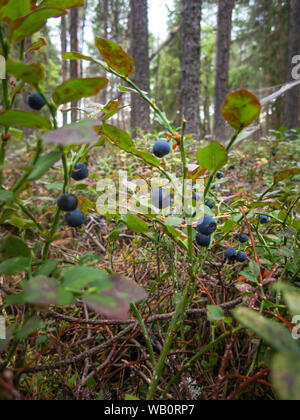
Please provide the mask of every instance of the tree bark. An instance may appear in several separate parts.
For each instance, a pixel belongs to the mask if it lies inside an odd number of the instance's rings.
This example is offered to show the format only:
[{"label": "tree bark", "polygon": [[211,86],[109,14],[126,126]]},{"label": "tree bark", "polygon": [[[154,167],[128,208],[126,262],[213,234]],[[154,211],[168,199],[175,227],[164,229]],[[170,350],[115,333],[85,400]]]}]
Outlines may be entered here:
[{"label": "tree bark", "polygon": [[200,42],[201,26],[202,0],[182,0],[182,72],[181,95],[181,114],[186,118],[186,132],[195,136],[199,136],[200,132]]},{"label": "tree bark", "polygon": [[[132,78],[135,83],[144,91],[149,92],[150,90],[149,46],[148,23],[148,17],[147,0],[131,0],[131,13],[130,17],[131,29],[131,54],[135,62],[135,72]],[[134,134],[136,134],[136,129],[149,130],[150,128],[150,110],[149,105],[136,94],[131,94],[131,128]]]},{"label": "tree bark", "polygon": [[[300,0],[290,0],[290,4],[289,47],[288,71],[287,78],[288,81],[292,81],[292,70],[295,65],[292,61],[293,57],[300,54]],[[284,123],[286,128],[290,129],[294,128],[299,127],[299,121],[300,103],[299,99],[300,95],[300,88],[295,88],[287,93],[285,97],[285,106]]]},{"label": "tree bark", "polygon": [[[62,54],[66,53],[67,51],[67,35],[66,31],[67,31],[66,21],[66,17],[62,15],[61,20],[61,50]],[[67,75],[68,65],[67,60],[62,59],[61,64],[61,72],[62,82],[65,82],[67,79]],[[67,124],[67,114],[63,114],[63,125]]]},{"label": "tree bark", "polygon": [[234,4],[234,0],[218,0],[218,15],[217,38],[216,68],[215,81],[215,85],[214,104],[215,108],[214,121],[214,135],[217,141],[226,140],[223,135],[226,131],[226,124],[221,111],[227,94],[229,89],[228,84],[231,40],[232,20],[232,15]]},{"label": "tree bark", "polygon": [[[74,51],[79,51],[78,38],[79,19],[78,8],[73,8],[75,9],[71,9],[70,16],[70,38],[71,50]],[[71,79],[75,79],[79,77],[79,67],[80,63],[76,60],[71,60],[70,63],[70,75]],[[72,110],[71,113],[71,121],[73,122],[77,121],[78,117],[78,111],[76,110]],[[72,102],[71,104],[72,108],[78,108],[78,102]]]}]

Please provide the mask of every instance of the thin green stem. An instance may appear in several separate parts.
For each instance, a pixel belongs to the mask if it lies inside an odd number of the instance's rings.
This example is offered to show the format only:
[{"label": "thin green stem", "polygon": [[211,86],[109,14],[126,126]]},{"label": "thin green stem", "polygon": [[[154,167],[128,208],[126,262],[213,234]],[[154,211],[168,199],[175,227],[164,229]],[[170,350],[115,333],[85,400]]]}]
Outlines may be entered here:
[{"label": "thin green stem", "polygon": [[153,348],[150,337],[148,331],[148,330],[142,317],[138,309],[134,303],[131,303],[131,307],[136,317],[143,332],[146,343],[149,353],[151,361],[153,366],[155,366],[156,362],[156,360],[154,354]]}]

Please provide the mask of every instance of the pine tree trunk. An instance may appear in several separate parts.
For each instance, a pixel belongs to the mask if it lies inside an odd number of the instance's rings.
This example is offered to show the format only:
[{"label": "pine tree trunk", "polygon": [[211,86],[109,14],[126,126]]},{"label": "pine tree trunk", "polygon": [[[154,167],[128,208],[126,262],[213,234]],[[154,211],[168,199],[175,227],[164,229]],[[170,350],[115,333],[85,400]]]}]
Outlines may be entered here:
[{"label": "pine tree trunk", "polygon": [[221,112],[227,94],[229,89],[228,84],[230,55],[232,20],[232,13],[234,5],[234,0],[218,0],[218,16],[217,39],[216,73],[215,78],[215,87],[214,104],[215,108],[214,121],[214,135],[217,140],[225,141],[224,134],[226,131],[226,125]]},{"label": "pine tree trunk", "polygon": [[[67,36],[66,29],[67,31],[66,22],[66,17],[62,15],[61,20],[61,50],[62,54],[66,53],[67,51]],[[61,74],[62,80],[64,83],[67,79],[67,74],[68,64],[67,60],[62,59],[61,66]],[[67,114],[63,114],[63,125],[67,124]]]},{"label": "pine tree trunk", "polygon": [[[131,0],[131,14],[130,18],[131,24],[131,54],[134,59],[136,69],[132,79],[143,91],[150,92],[150,86],[149,51],[148,19],[147,0]],[[131,128],[134,134],[136,133],[136,129],[149,130],[150,128],[150,112],[149,105],[136,94],[131,94]]]},{"label": "pine tree trunk", "polygon": [[[294,56],[299,55],[300,51],[300,0],[290,0],[290,22],[289,29],[290,27],[289,40],[289,50],[288,71],[287,80],[289,81],[293,80],[292,77],[292,71],[295,64],[293,64],[292,60]],[[299,121],[300,103],[299,99],[300,93],[300,88],[295,88],[287,93],[285,99],[285,110],[284,123],[286,128],[290,129],[294,128],[299,127]]]},{"label": "pine tree trunk", "polygon": [[200,132],[200,42],[201,26],[202,0],[182,0],[182,73],[181,96],[181,113],[185,118],[187,122],[186,127],[186,132],[195,136],[199,136]]},{"label": "pine tree trunk", "polygon": [[[79,50],[78,39],[79,17],[78,10],[79,9],[75,8],[71,9],[70,16],[70,38],[71,50],[73,51],[77,51]],[[79,77],[79,64],[77,60],[71,60],[70,63],[70,75],[71,79],[75,79]],[[72,122],[73,122],[77,121],[78,117],[78,112],[77,110],[73,110],[72,112],[71,110],[71,118]],[[78,102],[72,102],[71,104],[72,108],[78,108]]]}]

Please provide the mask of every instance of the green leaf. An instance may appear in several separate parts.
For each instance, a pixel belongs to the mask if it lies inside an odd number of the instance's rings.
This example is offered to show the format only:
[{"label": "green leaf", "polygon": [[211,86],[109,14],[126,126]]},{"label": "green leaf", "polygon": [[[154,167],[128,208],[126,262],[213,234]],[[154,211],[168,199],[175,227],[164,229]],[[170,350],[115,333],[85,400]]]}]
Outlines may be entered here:
[{"label": "green leaf", "polygon": [[21,340],[23,340],[30,336],[31,334],[40,329],[43,329],[45,325],[43,321],[39,318],[38,317],[34,317],[29,320],[28,320],[21,330],[17,332],[16,337]]},{"label": "green leaf", "polygon": [[[0,19],[1,19],[8,24],[12,21],[30,13],[31,9],[31,0],[7,0],[7,1],[0,3],[1,8],[0,11]],[[2,6],[2,3],[4,3],[4,6]]]},{"label": "green leaf", "polygon": [[68,146],[78,144],[84,144],[97,143],[99,139],[99,134],[96,128],[100,126],[98,121],[84,120],[81,121],[67,125],[61,128],[44,133],[41,137],[44,142],[54,144],[58,144],[62,146]]},{"label": "green leaf", "polygon": [[87,61],[92,62],[100,66],[101,66],[101,63],[100,63],[92,58],[92,57],[84,55],[78,52],[72,51],[73,52],[68,52],[63,54],[62,57],[63,59],[67,60],[83,60]]},{"label": "green leaf", "polygon": [[29,112],[14,110],[16,111],[10,110],[11,111],[1,112],[0,115],[0,125],[7,127],[13,126],[20,127],[26,127],[36,129],[40,129],[44,128],[49,129],[51,128],[51,123],[47,120],[38,114]]},{"label": "green leaf", "polygon": [[51,152],[47,154],[39,157],[35,165],[33,170],[28,177],[28,180],[35,180],[39,179],[46,174],[51,167],[58,161],[59,161],[61,157],[61,153],[59,152]]},{"label": "green leaf", "polygon": [[48,8],[39,8],[35,9],[31,12],[25,16],[19,18],[11,22],[9,28],[9,39],[10,43],[20,41],[40,30],[47,23],[47,19],[53,17],[59,17],[68,13],[64,9],[56,8]]},{"label": "green leaf", "polygon": [[126,131],[119,129],[116,127],[107,124],[103,124],[101,130],[103,134],[109,138],[112,142],[122,149],[128,152],[132,152],[132,151],[135,147],[133,140],[130,137]]},{"label": "green leaf", "polygon": [[7,238],[1,246],[0,248],[0,252],[2,253],[5,258],[22,257],[30,258],[31,256],[31,251],[27,246],[21,239],[17,237],[12,236]]},{"label": "green leaf", "polygon": [[134,396],[130,394],[126,394],[125,397],[125,401],[129,401],[133,400],[131,401],[136,400],[140,400],[139,398]]},{"label": "green leaf", "polygon": [[213,142],[205,148],[198,148],[198,163],[204,168],[208,170],[213,171],[221,169],[227,162],[228,158],[227,152],[224,146],[217,142]]},{"label": "green leaf", "polygon": [[222,113],[224,118],[235,130],[240,131],[249,125],[259,117],[261,109],[261,105],[257,97],[246,89],[242,89],[231,93],[227,96],[225,103],[222,109]]},{"label": "green leaf", "polygon": [[50,276],[56,268],[57,266],[57,261],[55,260],[47,260],[46,262],[39,266],[35,272],[34,271],[34,276]]},{"label": "green leaf", "polygon": [[248,328],[252,330],[269,345],[279,352],[283,351],[287,351],[294,352],[300,356],[300,350],[295,340],[293,340],[291,335],[287,328],[286,329],[283,325],[265,318],[259,314],[250,309],[242,307],[244,308],[239,308],[233,311],[235,318],[243,325]]},{"label": "green leaf", "polygon": [[161,164],[158,158],[157,158],[152,154],[148,152],[140,152],[140,151],[135,149],[135,150],[131,152],[136,156],[140,158],[152,166],[159,168],[161,167]]},{"label": "green leaf", "polygon": [[278,395],[281,400],[290,401],[300,401],[300,362],[299,355],[294,353],[288,352],[283,352],[276,355],[275,356],[272,363],[272,382],[274,383],[275,389]]},{"label": "green leaf", "polygon": [[123,48],[116,44],[111,41],[101,38],[96,37],[95,44],[99,51],[103,59],[106,63],[110,67],[117,72],[123,76],[127,77],[131,75],[135,70],[133,58],[125,52]]},{"label": "green leaf", "polygon": [[70,287],[74,289],[81,289],[93,283],[97,282],[97,286],[102,286],[98,288],[98,291],[108,288],[112,287],[112,283],[108,282],[108,277],[106,272],[95,268],[84,266],[69,269],[64,277],[64,281],[63,283],[65,287]]},{"label": "green leaf", "polygon": [[276,184],[284,180],[292,177],[292,176],[300,174],[300,168],[291,168],[293,169],[284,170],[278,173],[274,176],[274,184]]},{"label": "green leaf", "polygon": [[128,214],[127,217],[127,224],[130,230],[135,233],[144,233],[148,231],[149,229],[149,227],[147,223],[142,220],[138,217],[132,214]]},{"label": "green leaf", "polygon": [[30,259],[28,258],[19,257],[15,258],[9,259],[4,262],[0,264],[0,272],[1,274],[12,275],[20,272],[25,271],[29,268],[30,263]]},{"label": "green leaf", "polygon": [[298,289],[295,288],[295,291],[288,290],[284,292],[284,298],[287,303],[288,307],[290,311],[293,315],[300,315],[300,294],[298,290]]},{"label": "green leaf", "polygon": [[16,77],[16,79],[21,80],[31,85],[36,87],[39,83],[44,78],[45,74],[43,67],[37,64],[31,64],[27,65],[20,62],[13,61],[8,59],[6,66],[7,73]]},{"label": "green leaf", "polygon": [[137,93],[136,90],[135,90],[131,88],[125,87],[120,85],[118,88],[120,92],[125,93]]},{"label": "green leaf", "polygon": [[15,200],[15,196],[13,192],[5,190],[0,190],[0,202],[13,202]]},{"label": "green leaf", "polygon": [[209,321],[214,322],[224,319],[224,314],[223,309],[217,306],[212,305],[208,305],[207,308],[207,317]]},{"label": "green leaf", "polygon": [[39,6],[40,7],[57,7],[65,9],[76,7],[84,7],[85,5],[85,0],[43,0]]},{"label": "green leaf", "polygon": [[102,89],[106,87],[108,83],[108,79],[100,77],[98,78],[86,78],[72,79],[65,82],[56,88],[53,94],[53,99],[57,106],[68,103],[68,102],[77,101],[83,98],[89,97],[95,95]]}]

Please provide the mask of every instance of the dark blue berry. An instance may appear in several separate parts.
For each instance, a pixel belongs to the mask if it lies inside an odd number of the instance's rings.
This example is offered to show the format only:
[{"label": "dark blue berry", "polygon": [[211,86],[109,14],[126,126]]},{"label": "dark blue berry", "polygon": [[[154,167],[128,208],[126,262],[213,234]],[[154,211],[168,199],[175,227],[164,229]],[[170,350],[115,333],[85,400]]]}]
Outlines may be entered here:
[{"label": "dark blue berry", "polygon": [[81,163],[77,163],[75,166],[73,171],[72,172],[72,178],[77,181],[83,180],[87,178],[88,178],[89,174],[88,168],[85,164]]},{"label": "dark blue berry", "polygon": [[216,179],[221,179],[225,178],[225,176],[224,172],[218,172],[216,176],[218,178]]},{"label": "dark blue berry", "polygon": [[156,142],[153,147],[153,153],[156,157],[161,158],[162,158],[169,154],[171,150],[170,144],[166,141],[164,140],[160,140]]},{"label": "dark blue berry", "polygon": [[43,98],[39,93],[35,92],[35,93],[28,96],[27,101],[28,106],[33,109],[38,111],[42,109],[46,104],[45,100]]},{"label": "dark blue berry", "polygon": [[196,237],[196,241],[199,246],[204,247],[209,247],[211,242],[211,236],[209,235],[204,235],[200,233],[197,233]]},{"label": "dark blue berry", "polygon": [[65,219],[68,226],[73,227],[78,227],[82,226],[85,222],[86,218],[84,214],[81,210],[77,209],[77,210],[71,212],[67,214]]},{"label": "dark blue berry", "polygon": [[229,168],[230,171],[231,169],[231,171],[236,169],[235,165],[231,165]]},{"label": "dark blue berry", "polygon": [[264,215],[261,215],[260,218],[260,223],[262,224],[266,224],[270,221],[269,220],[268,216]]},{"label": "dark blue berry", "polygon": [[217,224],[215,220],[210,216],[206,215],[203,219],[200,220],[197,227],[197,231],[202,234],[205,235],[209,235],[213,234],[216,230],[217,228]]},{"label": "dark blue berry", "polygon": [[214,207],[214,203],[210,200],[209,200],[204,204],[211,209],[215,208]]},{"label": "dark blue berry", "polygon": [[248,259],[247,254],[245,252],[239,251],[241,252],[238,252],[236,259],[238,262],[243,263],[247,261]]},{"label": "dark blue berry", "polygon": [[242,243],[246,243],[250,240],[249,239],[248,235],[244,234],[241,234],[239,238],[239,242]]},{"label": "dark blue berry", "polygon": [[226,250],[225,255],[226,259],[230,261],[231,262],[235,262],[235,261],[237,257],[237,253],[235,249],[231,247]]},{"label": "dark blue berry", "polygon": [[78,200],[75,195],[69,194],[63,194],[58,198],[57,203],[57,204],[60,210],[68,212],[72,212],[72,211],[76,210],[76,209],[78,205]]}]

